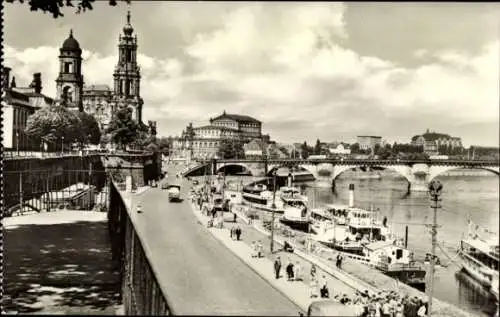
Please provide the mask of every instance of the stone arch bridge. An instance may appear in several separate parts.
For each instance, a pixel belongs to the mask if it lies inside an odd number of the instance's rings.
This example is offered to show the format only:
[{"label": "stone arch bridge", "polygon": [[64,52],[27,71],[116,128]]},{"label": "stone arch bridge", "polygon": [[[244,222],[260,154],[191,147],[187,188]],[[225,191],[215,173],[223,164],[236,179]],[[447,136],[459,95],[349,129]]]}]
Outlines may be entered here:
[{"label": "stone arch bridge", "polygon": [[189,176],[200,175],[200,171],[207,174],[214,174],[236,168],[240,171],[250,173],[254,176],[271,176],[273,171],[281,167],[299,167],[309,172],[318,180],[331,183],[335,187],[335,179],[345,171],[360,167],[378,167],[395,171],[407,179],[410,191],[427,191],[428,185],[431,180],[443,173],[451,170],[463,168],[488,170],[499,176],[499,161],[485,161],[445,160],[361,160],[354,159],[342,160],[332,160],[328,159],[316,160],[274,159],[276,160],[213,160],[201,164],[183,173],[184,176]]}]

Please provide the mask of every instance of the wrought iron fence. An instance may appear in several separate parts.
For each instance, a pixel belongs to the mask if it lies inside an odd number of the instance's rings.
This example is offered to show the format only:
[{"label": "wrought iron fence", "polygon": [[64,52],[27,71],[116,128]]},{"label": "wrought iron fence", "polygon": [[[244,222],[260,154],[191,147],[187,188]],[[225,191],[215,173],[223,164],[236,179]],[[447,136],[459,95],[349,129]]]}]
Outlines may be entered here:
[{"label": "wrought iron fence", "polygon": [[4,216],[9,216],[16,212],[21,213],[27,211],[52,211],[56,209],[65,209],[107,211],[109,204],[108,200],[109,196],[109,180],[105,170],[98,170],[86,169],[84,170],[39,170],[3,171],[4,183]]}]

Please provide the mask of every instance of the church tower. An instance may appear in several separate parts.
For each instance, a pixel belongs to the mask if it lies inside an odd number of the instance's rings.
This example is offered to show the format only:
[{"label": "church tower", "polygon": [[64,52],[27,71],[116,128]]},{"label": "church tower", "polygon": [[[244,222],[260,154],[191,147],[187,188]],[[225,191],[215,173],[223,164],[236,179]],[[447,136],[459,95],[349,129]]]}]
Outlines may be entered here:
[{"label": "church tower", "polygon": [[69,37],[64,41],[60,51],[59,59],[60,65],[59,75],[56,80],[57,96],[57,100],[70,109],[73,110],[83,111],[82,99],[83,89],[83,78],[81,66],[82,62],[82,56],[81,58],[82,51],[77,40],[73,36],[72,30],[70,30]]},{"label": "church tower", "polygon": [[114,75],[114,94],[113,99],[115,107],[121,108],[126,107],[132,109],[133,119],[138,122],[142,122],[142,109],[143,101],[140,95],[140,71],[137,62],[137,35],[132,35],[134,30],[130,23],[130,11],[127,12],[127,22],[123,29],[123,35],[119,35],[119,54],[118,63],[115,68]]}]

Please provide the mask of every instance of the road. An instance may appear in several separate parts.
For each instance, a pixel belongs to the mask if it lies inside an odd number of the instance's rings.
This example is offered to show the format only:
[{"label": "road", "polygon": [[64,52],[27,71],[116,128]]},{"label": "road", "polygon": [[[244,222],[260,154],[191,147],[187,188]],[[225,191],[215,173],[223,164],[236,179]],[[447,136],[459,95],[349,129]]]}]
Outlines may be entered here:
[{"label": "road", "polygon": [[190,209],[188,198],[188,182],[174,178],[176,170],[170,166],[168,182],[182,181],[183,186],[181,194],[186,200],[180,203],[168,203],[167,192],[159,187],[148,190],[140,196],[143,213],[136,215],[136,224],[142,234],[143,241],[148,244],[159,279],[166,286],[168,299],[172,304],[175,313],[195,315],[199,314],[210,315],[228,314],[233,315],[264,315],[297,316],[301,309],[265,281],[201,226]]}]

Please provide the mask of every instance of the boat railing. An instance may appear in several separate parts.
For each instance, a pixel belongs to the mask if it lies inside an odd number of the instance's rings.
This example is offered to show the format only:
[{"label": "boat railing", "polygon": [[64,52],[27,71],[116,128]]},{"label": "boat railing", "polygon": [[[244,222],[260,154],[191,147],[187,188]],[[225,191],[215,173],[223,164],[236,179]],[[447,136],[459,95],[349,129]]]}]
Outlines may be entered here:
[{"label": "boat railing", "polygon": [[392,264],[387,263],[383,263],[381,264],[384,269],[387,270],[391,271],[394,270],[411,270],[420,269],[422,268],[421,264],[415,261],[412,261],[408,263],[390,263]]}]

